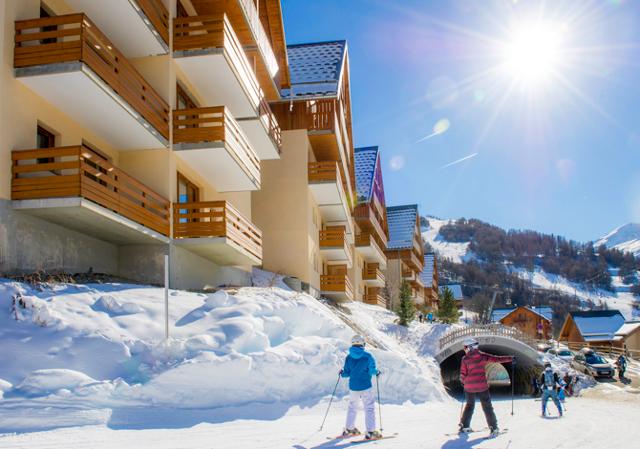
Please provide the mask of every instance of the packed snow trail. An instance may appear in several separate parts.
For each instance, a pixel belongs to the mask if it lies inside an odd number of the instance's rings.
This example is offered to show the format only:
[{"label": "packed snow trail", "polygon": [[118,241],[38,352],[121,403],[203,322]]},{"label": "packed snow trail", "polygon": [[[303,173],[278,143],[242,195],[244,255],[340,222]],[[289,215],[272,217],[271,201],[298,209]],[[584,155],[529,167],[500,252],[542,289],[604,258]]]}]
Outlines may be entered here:
[{"label": "packed snow trail", "polygon": [[[625,399],[599,396],[593,393],[592,397],[568,398],[569,410],[562,419],[540,419],[540,403],[530,399],[517,399],[515,405],[515,416],[510,416],[511,400],[498,398],[494,403],[500,426],[509,429],[508,433],[487,441],[483,432],[460,437],[444,435],[455,430],[460,411],[459,402],[429,402],[421,404],[383,405],[384,433],[388,435],[398,433],[396,438],[363,444],[363,446],[390,449],[467,449],[471,448],[496,449],[546,449],[557,448],[570,449],[601,448],[634,449],[640,440],[640,430],[637,425],[640,414],[640,403],[637,396]],[[324,430],[320,433],[319,426],[327,404],[321,403],[309,408],[294,407],[279,419],[270,419],[266,410],[261,418],[228,421],[219,423],[197,423],[200,419],[186,420],[181,414],[190,413],[184,409],[175,415],[166,414],[164,423],[158,422],[158,427],[141,429],[123,426],[116,429],[101,425],[57,429],[44,432],[26,433],[0,436],[0,449],[28,448],[33,449],[65,448],[110,449],[116,447],[134,447],[138,449],[288,449],[335,449],[353,447],[348,440],[326,440],[327,436],[339,433],[342,428],[346,411],[346,401],[340,399],[332,408]],[[486,424],[479,409],[472,421],[472,428],[483,428]],[[153,409],[145,409],[139,413],[153,413]],[[52,412],[50,418],[55,423],[57,416]],[[359,415],[359,426],[363,418]]]}]

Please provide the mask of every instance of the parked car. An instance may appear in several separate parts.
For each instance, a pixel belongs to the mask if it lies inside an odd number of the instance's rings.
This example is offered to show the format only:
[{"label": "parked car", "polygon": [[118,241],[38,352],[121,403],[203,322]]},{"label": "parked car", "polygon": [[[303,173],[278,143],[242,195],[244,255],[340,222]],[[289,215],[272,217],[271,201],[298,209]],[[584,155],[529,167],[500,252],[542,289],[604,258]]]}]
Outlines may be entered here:
[{"label": "parked car", "polygon": [[595,377],[600,377],[613,378],[615,372],[614,367],[603,358],[603,357],[592,350],[582,350],[580,353],[576,354],[571,363],[571,366],[576,370]]},{"label": "parked car", "polygon": [[548,343],[547,343],[542,342],[537,344],[537,350],[542,353],[546,353],[552,346]]},{"label": "parked car", "polygon": [[548,351],[548,353],[556,356],[565,361],[570,362],[574,359],[575,355],[576,354],[567,348],[561,347],[559,348],[553,348]]}]

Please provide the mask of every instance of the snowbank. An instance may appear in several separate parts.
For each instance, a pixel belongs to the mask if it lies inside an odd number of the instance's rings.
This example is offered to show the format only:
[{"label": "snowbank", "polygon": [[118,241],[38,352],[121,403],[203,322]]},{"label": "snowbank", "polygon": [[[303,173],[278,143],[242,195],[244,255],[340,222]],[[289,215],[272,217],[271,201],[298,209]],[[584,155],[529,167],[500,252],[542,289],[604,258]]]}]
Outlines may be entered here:
[{"label": "snowbank", "polygon": [[[0,372],[0,391],[4,396],[0,408],[25,401],[44,401],[48,404],[85,407],[93,409],[154,405],[169,408],[203,408],[238,407],[257,403],[314,404],[331,393],[354,331],[348,323],[358,323],[357,331],[365,334],[381,369],[380,388],[384,402],[401,403],[448,399],[440,383],[438,368],[431,356],[431,346],[441,332],[437,326],[413,325],[406,331],[393,324],[396,316],[381,308],[357,303],[348,306],[350,320],[345,321],[331,308],[308,295],[277,287],[251,287],[208,294],[177,291],[170,291],[171,338],[164,340],[163,289],[125,284],[58,285],[36,287],[0,279],[0,342],[4,349]],[[282,279],[261,274],[261,285],[281,284]],[[347,382],[343,380],[337,392],[345,396]]]}]

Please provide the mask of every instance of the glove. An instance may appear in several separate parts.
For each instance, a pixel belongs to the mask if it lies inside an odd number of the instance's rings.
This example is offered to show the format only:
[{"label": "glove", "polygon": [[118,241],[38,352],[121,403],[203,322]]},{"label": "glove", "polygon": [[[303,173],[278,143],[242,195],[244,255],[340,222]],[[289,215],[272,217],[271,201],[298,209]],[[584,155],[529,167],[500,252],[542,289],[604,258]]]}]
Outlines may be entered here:
[{"label": "glove", "polygon": [[339,374],[341,377],[344,371],[342,369],[339,371]]},{"label": "glove", "polygon": [[375,375],[377,376],[375,377],[379,377],[381,374],[382,373],[378,370]]}]

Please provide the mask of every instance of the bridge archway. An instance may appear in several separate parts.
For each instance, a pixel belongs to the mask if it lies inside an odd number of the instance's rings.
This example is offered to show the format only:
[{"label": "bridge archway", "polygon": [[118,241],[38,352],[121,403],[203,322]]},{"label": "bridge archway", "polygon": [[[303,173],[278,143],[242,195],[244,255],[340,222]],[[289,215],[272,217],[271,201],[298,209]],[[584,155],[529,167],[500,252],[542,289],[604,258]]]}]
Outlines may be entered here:
[{"label": "bridge archway", "polygon": [[[542,366],[542,357],[535,348],[536,341],[517,330],[500,325],[480,325],[466,327],[449,332],[440,339],[440,351],[436,354],[436,359],[440,365],[443,383],[452,391],[461,391],[462,387],[459,380],[461,360],[464,354],[464,338],[474,337],[480,344],[481,351],[496,355],[512,355],[516,357],[515,374],[512,380],[512,364],[503,364],[509,376],[509,384],[514,381],[514,388],[517,394],[528,394],[531,390],[532,378],[540,373]],[[490,383],[491,387],[505,386],[504,378],[501,374],[494,382]]]}]

